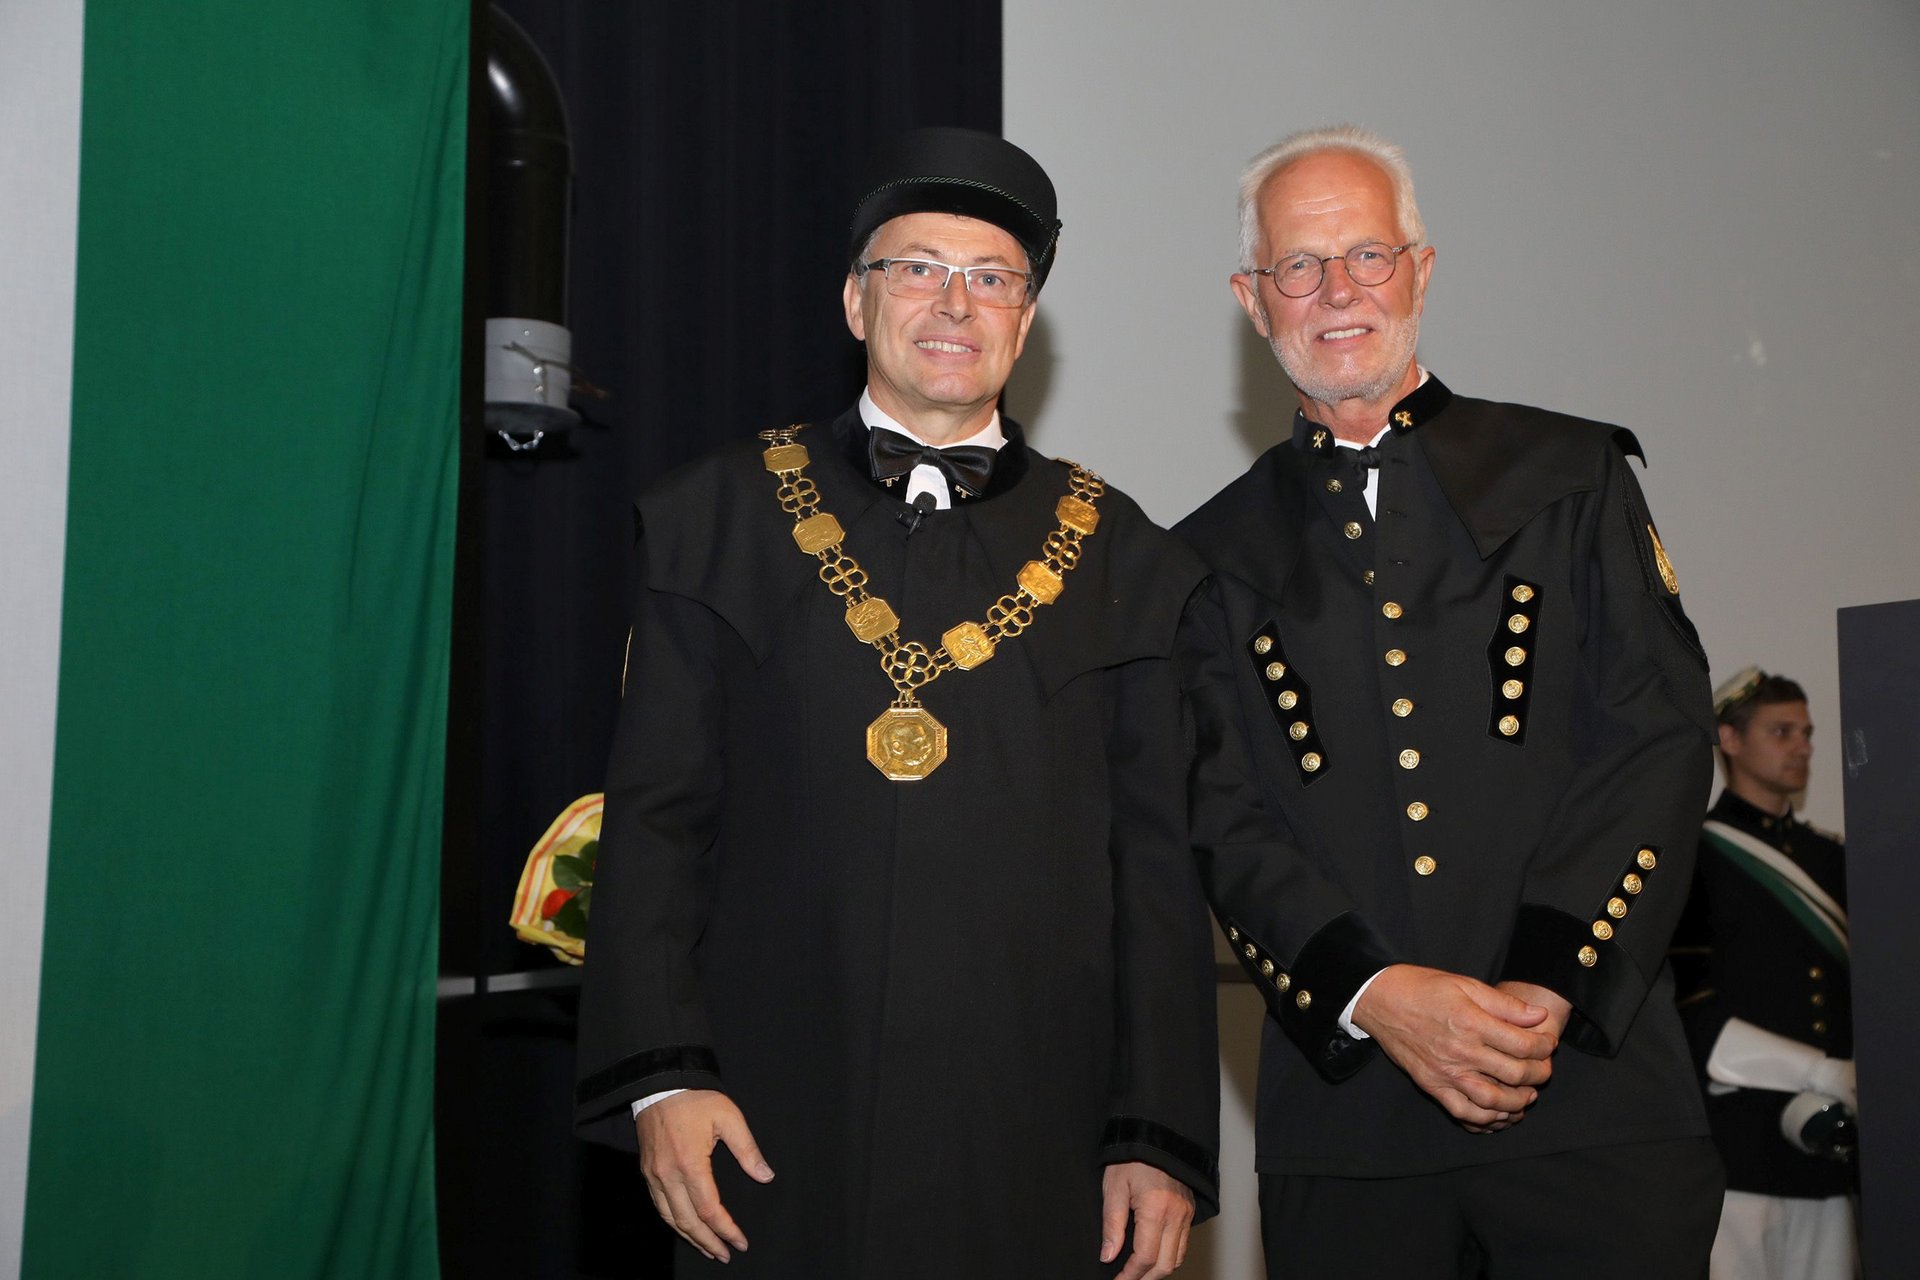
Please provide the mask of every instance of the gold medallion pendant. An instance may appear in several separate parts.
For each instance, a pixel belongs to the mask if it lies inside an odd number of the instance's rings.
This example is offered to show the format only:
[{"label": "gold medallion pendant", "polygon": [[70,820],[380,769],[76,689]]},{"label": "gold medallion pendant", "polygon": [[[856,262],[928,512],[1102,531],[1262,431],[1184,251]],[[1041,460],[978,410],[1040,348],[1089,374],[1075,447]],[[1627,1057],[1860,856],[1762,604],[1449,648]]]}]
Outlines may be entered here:
[{"label": "gold medallion pendant", "polygon": [[1095,504],[1104,491],[1104,482],[1093,473],[1069,463],[1068,493],[1055,504],[1059,528],[1045,538],[1040,559],[1026,563],[1018,572],[1014,589],[989,605],[984,622],[965,620],[946,630],[937,649],[900,638],[901,619],[886,600],[867,592],[868,574],[844,547],[845,529],[833,515],[820,509],[820,492],[805,474],[810,454],[796,439],[800,425],[761,433],[769,447],[763,451],[764,467],[778,479],[776,495],[782,509],[795,519],[791,532],[799,551],[820,560],[819,578],[830,592],[845,603],[845,621],[857,640],[877,650],[882,671],[897,693],[894,703],[867,727],[867,758],[888,780],[915,781],[926,778],[946,760],[948,729],[920,704],[915,693],[949,671],[971,671],[990,660],[1000,645],[1015,638],[1035,621],[1035,610],[1055,602],[1063,592],[1066,576],[1080,561],[1083,541],[1095,531],[1099,519]]},{"label": "gold medallion pendant", "polygon": [[947,729],[923,707],[894,705],[884,712],[869,725],[867,732],[867,757],[884,776],[893,781],[915,781],[927,778],[947,757]]}]

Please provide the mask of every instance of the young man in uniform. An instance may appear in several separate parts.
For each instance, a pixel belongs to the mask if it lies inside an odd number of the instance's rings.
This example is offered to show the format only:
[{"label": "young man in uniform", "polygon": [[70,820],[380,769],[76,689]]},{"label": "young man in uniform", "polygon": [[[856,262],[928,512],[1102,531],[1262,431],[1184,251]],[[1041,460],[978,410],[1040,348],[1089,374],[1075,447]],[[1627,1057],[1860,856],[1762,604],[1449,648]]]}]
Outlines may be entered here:
[{"label": "young man in uniform", "polygon": [[1851,1194],[1857,1190],[1854,1069],[1844,848],[1837,839],[1797,818],[1792,800],[1807,787],[1814,731],[1804,690],[1791,679],[1748,667],[1723,684],[1714,696],[1725,788],[1707,816],[1687,917],[1676,935],[1676,947],[1706,953],[1701,986],[1681,997],[1681,1010],[1703,1083],[1714,1138],[1727,1168],[1727,1191],[1712,1257],[1712,1280],[1803,1280],[1851,1276],[1858,1269]]}]

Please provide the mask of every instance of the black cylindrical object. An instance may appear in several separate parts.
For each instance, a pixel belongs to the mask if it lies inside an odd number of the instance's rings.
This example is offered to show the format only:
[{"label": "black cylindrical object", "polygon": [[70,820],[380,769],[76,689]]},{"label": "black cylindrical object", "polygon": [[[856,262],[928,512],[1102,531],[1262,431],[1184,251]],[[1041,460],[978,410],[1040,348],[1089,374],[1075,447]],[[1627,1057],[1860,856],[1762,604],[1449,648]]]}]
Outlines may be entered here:
[{"label": "black cylindrical object", "polygon": [[485,422],[515,449],[532,448],[547,433],[567,430],[579,419],[568,403],[572,387],[572,336],[566,325],[571,159],[565,110],[554,76],[537,47],[507,14],[496,5],[489,6],[487,55],[488,151]]},{"label": "black cylindrical object", "polygon": [[565,326],[571,175],[571,159],[566,115],[555,78],[538,48],[507,14],[496,5],[490,7],[487,68],[490,135],[489,208],[490,265],[486,311],[487,316],[526,317]]}]

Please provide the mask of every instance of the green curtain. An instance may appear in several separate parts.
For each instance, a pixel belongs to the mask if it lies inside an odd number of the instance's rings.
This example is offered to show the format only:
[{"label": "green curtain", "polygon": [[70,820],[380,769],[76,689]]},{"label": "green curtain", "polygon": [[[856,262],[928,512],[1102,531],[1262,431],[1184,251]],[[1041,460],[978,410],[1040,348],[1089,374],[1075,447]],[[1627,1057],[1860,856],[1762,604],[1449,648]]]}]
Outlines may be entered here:
[{"label": "green curtain", "polygon": [[35,1277],[435,1276],[432,1115],[434,982],[459,376],[468,7],[464,0],[182,0],[87,0],[69,522],[48,894],[23,1275]]}]

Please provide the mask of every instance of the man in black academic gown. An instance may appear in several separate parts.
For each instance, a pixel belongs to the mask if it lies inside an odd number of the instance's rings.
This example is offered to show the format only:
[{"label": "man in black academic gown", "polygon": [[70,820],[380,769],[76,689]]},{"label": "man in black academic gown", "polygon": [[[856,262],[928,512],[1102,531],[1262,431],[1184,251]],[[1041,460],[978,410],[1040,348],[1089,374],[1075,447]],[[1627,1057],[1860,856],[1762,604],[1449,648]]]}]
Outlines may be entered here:
[{"label": "man in black academic gown", "polygon": [[847,324],[868,349],[868,385],[858,405],[831,425],[782,430],[690,465],[640,497],[645,571],[612,764],[581,1020],[578,1119],[588,1136],[638,1149],[657,1210],[683,1236],[679,1272],[791,1278],[1163,1277],[1182,1259],[1191,1221],[1214,1212],[1217,1090],[1210,931],[1187,841],[1181,701],[1171,656],[1180,611],[1204,572],[1190,552],[1091,472],[1035,454],[995,406],[1028,331],[1059,233],[1052,184],[1030,156],[995,137],[961,130],[919,130],[880,158],[856,208],[844,294]]},{"label": "man in black academic gown", "polygon": [[1459,397],[1415,362],[1416,335],[1434,263],[1400,149],[1344,126],[1290,137],[1253,161],[1242,184],[1242,265],[1232,289],[1299,393],[1290,435],[1179,527],[1215,571],[1182,633],[1201,751],[1193,795],[1203,875],[1230,943],[1269,1003],[1258,1090],[1258,1172],[1269,1276],[1625,1276],[1693,1278],[1705,1264],[1721,1185],[1663,961],[1686,891],[1711,764],[1706,662],[1627,458],[1640,451],[1630,432],[1531,408]]},{"label": "man in black academic gown", "polygon": [[1858,1269],[1851,1194],[1857,1190],[1854,1116],[1856,1097],[1844,848],[1837,839],[1796,817],[1791,800],[1807,786],[1814,728],[1804,690],[1794,681],[1750,667],[1727,680],[1714,696],[1726,786],[1706,818],[1691,902],[1676,938],[1676,950],[1705,955],[1696,990],[1682,992],[1681,1010],[1702,1080],[1714,1138],[1726,1165],[1728,1189],[1712,1255],[1712,1280],[1779,1280],[1853,1276]]}]

